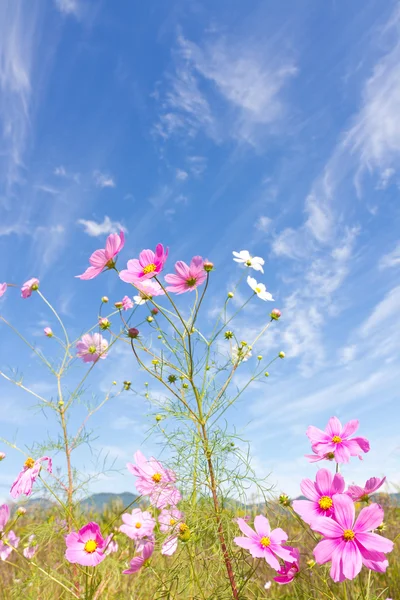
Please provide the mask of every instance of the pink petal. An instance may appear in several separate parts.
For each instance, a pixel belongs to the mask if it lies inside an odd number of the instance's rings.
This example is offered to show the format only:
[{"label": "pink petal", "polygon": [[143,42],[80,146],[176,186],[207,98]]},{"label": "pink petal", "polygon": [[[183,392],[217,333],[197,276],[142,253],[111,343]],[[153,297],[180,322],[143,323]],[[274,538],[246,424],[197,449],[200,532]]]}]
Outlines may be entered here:
[{"label": "pink petal", "polygon": [[323,443],[324,443],[331,440],[331,436],[330,436],[325,432],[316,427],[310,425],[307,429],[306,434],[310,440],[312,444],[314,444],[318,442]]},{"label": "pink petal", "polygon": [[287,533],[282,529],[280,528],[275,528],[275,529],[271,531],[270,536],[271,544],[280,544],[287,541],[288,537]]},{"label": "pink petal", "polygon": [[152,250],[148,249],[145,249],[140,253],[139,258],[139,262],[142,267],[144,267],[150,264],[154,264],[155,262],[155,254]]},{"label": "pink petal", "polygon": [[178,538],[175,536],[169,538],[163,543],[161,553],[163,555],[171,556],[172,555],[176,552],[178,545]]},{"label": "pink petal", "polygon": [[323,564],[331,560],[333,553],[337,547],[340,543],[340,541],[335,539],[325,539],[320,541],[314,549],[313,552],[315,559],[318,564]]},{"label": "pink petal", "polygon": [[124,234],[121,230],[121,239],[119,234],[115,233],[108,236],[106,243],[105,253],[107,260],[113,259],[124,246]]},{"label": "pink petal", "polygon": [[341,443],[337,444],[335,450],[334,448],[335,460],[339,463],[348,463],[350,459],[350,453],[347,447],[348,442],[344,441]]},{"label": "pink petal", "polygon": [[366,438],[362,437],[356,437],[351,440],[348,441],[350,441],[354,444],[355,443],[357,443],[360,449],[365,453],[369,452],[370,448],[370,444],[368,440]]},{"label": "pink petal", "polygon": [[361,553],[356,545],[353,541],[349,541],[343,546],[342,554],[343,572],[346,578],[351,580],[355,578],[360,572],[362,567],[362,562]]},{"label": "pink petal", "polygon": [[303,520],[310,525],[318,516],[319,518],[321,514],[317,507],[318,506],[316,503],[305,500],[294,500],[293,503],[293,508],[296,513],[300,515]]},{"label": "pink petal", "polygon": [[316,490],[314,482],[307,478],[306,478],[302,480],[300,484],[300,488],[304,496],[310,500],[316,502],[320,499],[320,494]]},{"label": "pink petal", "polygon": [[352,529],[353,527],[355,516],[355,510],[353,502],[349,496],[345,494],[334,494],[332,500],[333,498],[335,513],[335,519],[340,526],[344,529]]},{"label": "pink petal", "polygon": [[89,259],[89,261],[90,265],[98,269],[103,269],[105,266],[108,260],[104,249],[99,249],[92,253],[92,254]]},{"label": "pink petal", "polygon": [[79,532],[80,539],[84,542],[88,542],[86,541],[96,539],[99,535],[101,538],[101,533],[100,528],[98,524],[94,522],[89,522],[89,523],[80,529]]},{"label": "pink petal", "polygon": [[331,496],[331,490],[333,478],[332,473],[328,470],[323,468],[318,470],[316,476],[316,487],[319,492],[319,496]]},{"label": "pink petal", "polygon": [[[313,520],[311,524],[311,528],[315,531],[320,533],[325,536],[329,538],[342,538],[343,534],[343,527],[337,523],[334,519],[320,516]],[[352,500],[349,498],[350,502]]]},{"label": "pink petal", "polygon": [[258,543],[257,542],[254,538],[239,536],[234,538],[234,543],[240,547],[244,549],[249,550],[253,549],[254,547],[258,547]]},{"label": "pink petal", "polygon": [[359,421],[356,419],[352,420],[350,420],[343,428],[341,435],[342,439],[344,439],[348,438],[356,432],[359,426]]},{"label": "pink petal", "polygon": [[361,533],[375,529],[383,522],[384,516],[384,512],[381,506],[377,504],[372,504],[362,509],[358,517],[354,526],[354,531],[357,533]]},{"label": "pink petal", "polygon": [[353,485],[355,486],[349,486],[347,491],[346,493],[351,497],[353,501],[355,501],[361,498],[365,493],[364,489],[358,486]]},{"label": "pink petal", "polygon": [[333,480],[331,490],[331,495],[339,493],[340,494],[344,492],[345,486],[345,481],[343,477],[340,473],[336,473],[333,478]]},{"label": "pink petal", "polygon": [[345,576],[343,570],[343,566],[342,555],[344,546],[348,542],[343,541],[339,543],[339,544],[335,550],[332,555],[331,561],[331,566],[330,575],[335,582],[341,582],[345,580]]},{"label": "pink petal", "polygon": [[337,417],[333,415],[328,421],[328,423],[325,430],[326,432],[330,437],[331,438],[335,436],[339,436],[342,437],[342,427],[341,423]]},{"label": "pink petal", "polygon": [[190,274],[189,267],[185,262],[181,261],[177,261],[175,264],[175,268],[177,275],[180,279],[181,280],[185,280],[190,278]]},{"label": "pink petal", "polygon": [[289,562],[293,560],[292,553],[292,548],[288,546],[286,547],[279,544],[275,544],[271,543],[271,545],[269,548],[273,553],[281,558],[285,561]]},{"label": "pink petal", "polygon": [[96,277],[102,272],[103,268],[104,267],[99,267],[101,268],[90,266],[92,267],[88,267],[84,273],[80,275],[76,276],[76,278],[80,278],[82,280],[90,280]]},{"label": "pink petal", "polygon": [[[265,516],[261,515],[257,515],[254,520],[254,527],[259,536],[264,537],[269,537],[271,532],[271,530],[270,525],[268,520]],[[242,527],[241,530],[243,531]]]},{"label": "pink petal", "polygon": [[[378,561],[373,561],[366,559],[363,556],[362,561],[365,567],[371,570],[376,571],[381,573],[385,573],[387,568],[389,564],[388,560]],[[386,599],[389,600],[391,599]]]},{"label": "pink petal", "polygon": [[385,482],[386,480],[386,476],[382,479],[374,477],[373,477],[368,480],[367,481],[365,485],[365,491],[369,494],[373,493],[375,491],[381,487]]},{"label": "pink petal", "polygon": [[246,522],[243,518],[237,518],[237,523],[239,527],[242,532],[243,533],[250,538],[254,539],[258,539],[258,537],[256,533]]},{"label": "pink petal", "polygon": [[388,553],[392,551],[394,547],[394,543],[390,540],[382,536],[378,535],[374,533],[357,533],[356,538],[359,543],[368,550],[383,553]]},{"label": "pink petal", "polygon": [[123,571],[123,574],[132,574],[140,570],[140,569],[143,565],[145,561],[143,557],[137,556],[139,557],[134,557],[130,562],[130,568],[126,570]]},{"label": "pink petal", "polygon": [[280,566],[280,564],[278,560],[271,550],[268,548],[266,548],[261,556],[252,553],[253,557],[264,557],[266,561],[273,569],[278,570],[279,570]]}]

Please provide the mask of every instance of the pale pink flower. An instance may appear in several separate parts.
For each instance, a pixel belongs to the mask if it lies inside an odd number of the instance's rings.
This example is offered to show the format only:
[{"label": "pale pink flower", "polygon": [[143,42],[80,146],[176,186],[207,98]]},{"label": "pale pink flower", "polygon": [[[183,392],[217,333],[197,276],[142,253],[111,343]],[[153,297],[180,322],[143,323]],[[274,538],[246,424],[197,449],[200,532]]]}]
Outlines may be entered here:
[{"label": "pale pink flower", "polygon": [[9,519],[10,515],[10,510],[8,504],[4,504],[0,506],[0,531],[1,533],[4,529]]},{"label": "pale pink flower", "polygon": [[6,458],[6,453],[2,452],[0,452],[0,462]]},{"label": "pale pink flower", "polygon": [[291,583],[299,571],[299,565],[300,553],[297,548],[293,548],[293,557],[291,561],[284,561],[284,563],[277,572],[279,574],[273,578],[275,582],[281,585]]},{"label": "pale pink flower", "polygon": [[124,523],[119,529],[129,537],[135,540],[150,536],[152,535],[156,522],[150,512],[142,511],[139,509],[133,509],[131,514],[125,513],[121,516]]},{"label": "pale pink flower", "polygon": [[270,525],[268,519],[262,515],[257,515],[254,520],[255,531],[242,519],[238,519],[238,523],[239,527],[246,537],[238,537],[234,538],[234,542],[240,547],[248,550],[254,558],[264,558],[271,567],[276,570],[280,570],[280,564],[277,557],[289,562],[293,562],[293,548],[281,545],[287,540],[288,536],[281,528],[277,528],[271,531]]},{"label": "pale pink flower", "polygon": [[23,299],[29,298],[32,294],[32,292],[37,290],[39,287],[39,280],[36,278],[32,278],[30,279],[24,283],[21,289],[21,295]]},{"label": "pale pink flower", "polygon": [[122,270],[119,275],[122,281],[136,285],[137,283],[151,278],[157,275],[162,271],[168,256],[168,248],[164,249],[163,244],[157,244],[155,252],[148,249],[142,251],[139,256],[139,259],[132,259],[128,261],[126,270]]},{"label": "pale pink flower", "polygon": [[372,570],[385,573],[388,563],[385,554],[393,550],[393,541],[371,532],[383,522],[384,512],[380,505],[372,504],[362,509],[355,522],[355,508],[352,500],[347,494],[338,494],[333,496],[335,511],[332,518],[318,517],[314,520],[311,526],[313,530],[323,535],[326,538],[319,542],[313,551],[317,564],[323,564],[331,560],[330,575],[335,582],[340,582],[346,579],[354,579],[359,573],[363,565]]},{"label": "pale pink flower", "polygon": [[98,332],[93,334],[84,334],[81,339],[76,345],[77,351],[77,356],[82,358],[83,362],[95,362],[99,359],[105,359],[107,355],[108,342]]},{"label": "pale pink flower", "polygon": [[164,291],[159,283],[153,279],[149,279],[139,282],[135,282],[135,287],[139,290],[139,294],[133,297],[134,301],[137,305],[141,305],[156,296],[165,295],[165,291]]},{"label": "pale pink flower", "polygon": [[154,538],[151,538],[142,545],[141,550],[141,554],[133,558],[130,562],[130,568],[123,571],[123,574],[132,574],[140,570],[145,563],[151,556],[154,550],[155,544]]},{"label": "pale pink flower", "polygon": [[174,529],[184,517],[183,513],[173,507],[172,509],[163,509],[159,515],[158,520],[160,527],[161,532],[166,533]]},{"label": "pale pink flower", "polygon": [[381,479],[379,478],[373,477],[368,480],[363,488],[359,486],[353,485],[348,487],[347,494],[352,498],[354,502],[359,501],[363,501],[368,502],[371,494],[379,489],[386,481],[386,477]]},{"label": "pale pink flower", "polygon": [[334,513],[333,494],[340,494],[344,492],[345,482],[341,474],[338,473],[334,475],[327,469],[319,469],[316,475],[316,481],[315,483],[309,479],[302,479],[300,486],[303,495],[309,500],[297,500],[293,501],[293,508],[301,517],[306,523],[311,524],[314,518],[320,516],[330,517]]},{"label": "pale pink flower", "polygon": [[89,258],[90,265],[84,273],[75,277],[85,280],[89,280],[98,276],[103,270],[107,268],[109,269],[115,267],[115,258],[122,249],[123,249],[125,241],[124,233],[122,230],[120,234],[114,233],[108,236],[105,248],[96,250]]},{"label": "pale pink flower", "polygon": [[161,550],[161,554],[167,556],[172,556],[176,551],[178,547],[178,536],[174,535],[169,537],[163,542]]},{"label": "pale pink flower", "polygon": [[132,309],[134,305],[132,301],[129,297],[125,295],[122,300],[122,307],[124,311],[126,311]]},{"label": "pale pink flower", "polygon": [[105,542],[105,547],[104,554],[107,555],[117,552],[119,548],[118,544],[113,538],[113,534],[109,534],[106,539]]},{"label": "pale pink flower", "polygon": [[53,337],[53,332],[51,328],[49,327],[45,327],[43,331],[44,331],[45,336],[51,338],[49,337]]},{"label": "pale pink flower", "polygon": [[10,530],[0,541],[0,560],[4,561],[8,559],[14,548],[17,548],[20,540],[13,531]]},{"label": "pale pink flower", "polygon": [[99,525],[94,522],[90,522],[79,530],[79,532],[72,532],[65,537],[67,547],[65,555],[66,559],[71,563],[76,563],[83,566],[96,566],[104,560],[105,556],[104,550],[106,546],[106,541],[102,536]]},{"label": "pale pink flower", "polygon": [[27,497],[31,494],[33,485],[37,478],[42,467],[42,462],[47,461],[47,466],[46,468],[49,473],[52,473],[52,458],[44,456],[36,460],[30,457],[25,461],[23,471],[20,472],[17,478],[12,485],[10,492],[10,495],[15,499],[24,493]]},{"label": "pale pink flower", "polygon": [[0,286],[0,297],[2,297],[5,293],[7,289],[7,283],[1,283]]},{"label": "pale pink flower", "polygon": [[36,540],[36,536],[33,534],[31,535],[30,535],[28,540],[28,544],[23,550],[23,555],[28,559],[32,559],[36,553],[38,549],[38,545]]},{"label": "pale pink flower", "polygon": [[130,472],[138,478],[136,482],[136,487],[140,494],[149,496],[151,501],[157,508],[162,509],[169,505],[174,507],[181,499],[181,494],[175,487],[176,478],[175,474],[172,470],[164,468],[159,461],[152,457],[148,460],[140,451],[137,451],[134,456],[137,465],[128,462],[127,467]]},{"label": "pale pink flower", "polygon": [[204,262],[202,256],[193,257],[189,266],[184,261],[177,261],[175,264],[175,274],[167,274],[165,277],[165,281],[170,284],[166,289],[171,292],[178,294],[180,294],[191,291],[195,289],[204,282],[207,277],[207,273],[204,269]]},{"label": "pale pink flower", "polygon": [[305,455],[306,458],[308,458],[309,462],[312,463],[318,462],[324,460],[326,460],[331,461],[335,459],[335,456],[333,452],[329,452],[324,454],[319,454],[313,449],[314,454],[310,455]]},{"label": "pale pink flower", "polygon": [[313,451],[320,455],[329,453],[333,453],[337,463],[345,463],[349,462],[351,456],[359,456],[363,452],[367,453],[370,449],[369,441],[365,438],[361,437],[355,437],[350,439],[350,437],[358,428],[359,424],[359,420],[352,420],[342,427],[341,423],[337,417],[331,417],[324,431],[313,426],[309,426],[306,433],[311,442]]}]

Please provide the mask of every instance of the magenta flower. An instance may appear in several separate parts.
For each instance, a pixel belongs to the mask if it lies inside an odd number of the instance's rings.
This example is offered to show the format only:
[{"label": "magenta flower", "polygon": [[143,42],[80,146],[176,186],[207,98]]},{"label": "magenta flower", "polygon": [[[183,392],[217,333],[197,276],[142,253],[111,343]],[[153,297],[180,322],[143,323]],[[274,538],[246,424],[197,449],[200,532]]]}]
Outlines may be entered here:
[{"label": "magenta flower", "polygon": [[340,582],[346,579],[354,579],[359,573],[363,565],[374,571],[385,572],[388,564],[385,554],[393,550],[393,542],[381,536],[370,532],[379,526],[383,521],[384,513],[380,505],[373,504],[362,509],[356,521],[354,504],[351,498],[345,494],[338,494],[333,496],[335,512],[332,518],[318,517],[313,521],[311,528],[326,537],[314,548],[314,554],[317,564],[323,564],[332,561],[330,575],[335,582]]},{"label": "magenta flower", "polygon": [[360,437],[349,438],[358,428],[359,424],[359,420],[351,420],[343,427],[337,417],[331,417],[324,431],[313,426],[309,426],[306,433],[311,442],[313,451],[320,455],[329,453],[333,453],[337,463],[345,463],[349,462],[351,456],[358,456],[363,452],[367,453],[370,449],[369,441],[366,438]]},{"label": "magenta flower", "polygon": [[39,280],[36,278],[32,278],[30,279],[24,283],[21,289],[21,295],[23,299],[29,298],[32,294],[33,291],[37,291],[39,287]]},{"label": "magenta flower", "polygon": [[49,327],[45,327],[43,331],[44,331],[45,336],[51,338],[49,337],[53,337],[53,332],[51,328]]},{"label": "magenta flower", "polygon": [[328,517],[332,515],[334,511],[333,501],[332,498],[334,494],[340,494],[344,492],[345,482],[341,474],[338,473],[334,475],[327,469],[319,469],[316,475],[316,481],[315,483],[308,479],[302,479],[300,487],[303,494],[309,500],[295,500],[293,503],[293,508],[301,517],[306,523],[310,524],[315,517],[324,516]]},{"label": "magenta flower", "polygon": [[207,277],[207,273],[204,269],[204,262],[201,256],[193,257],[189,266],[184,261],[179,261],[175,263],[175,274],[167,274],[165,277],[165,281],[170,284],[166,289],[171,292],[178,294],[180,294],[191,291],[195,289],[204,282]]},{"label": "magenta flower", "polygon": [[3,283],[1,284],[0,285],[0,297],[2,297],[5,293],[7,289],[7,283]]},{"label": "magenta flower", "polygon": [[122,230],[120,234],[114,233],[108,236],[105,248],[96,250],[89,258],[90,265],[84,273],[76,277],[82,280],[89,280],[98,276],[105,268],[112,269],[115,265],[115,258],[122,249],[123,249],[125,241],[124,233]]},{"label": "magenta flower", "polygon": [[184,517],[183,513],[173,507],[172,509],[163,509],[159,515],[158,520],[160,527],[161,532],[166,533],[174,529],[177,525]]},{"label": "magenta flower", "polygon": [[36,540],[36,536],[33,534],[29,536],[28,540],[28,544],[23,550],[23,555],[28,559],[32,559],[36,553],[38,549],[38,545]]},{"label": "magenta flower", "polygon": [[49,473],[52,473],[52,461],[50,457],[44,456],[36,460],[30,457],[25,461],[23,471],[20,472],[17,478],[12,485],[10,492],[11,496],[15,499],[17,498],[22,494],[28,496],[31,494],[33,485],[37,478],[42,467],[42,462],[47,461],[47,466],[46,468]]},{"label": "magenta flower", "polygon": [[373,477],[368,480],[363,489],[359,486],[353,485],[348,487],[347,494],[351,497],[354,502],[359,501],[369,502],[369,496],[374,492],[378,490],[386,481],[386,477],[381,479],[379,478]]},{"label": "magenta flower", "polygon": [[273,577],[274,581],[281,585],[291,583],[299,571],[299,565],[300,553],[297,548],[293,548],[293,559],[289,562],[284,560],[284,564],[277,572],[279,576]]},{"label": "magenta flower", "polygon": [[238,537],[234,538],[234,542],[240,547],[249,550],[250,554],[255,558],[264,558],[269,565],[274,569],[278,571],[281,567],[277,557],[289,562],[293,562],[294,558],[293,551],[294,549],[288,546],[282,546],[282,543],[286,541],[288,536],[281,528],[277,528],[271,531],[270,525],[268,519],[262,515],[257,515],[254,520],[255,531],[242,519],[238,519],[238,523],[239,527],[246,537]]},{"label": "magenta flower", "polygon": [[126,311],[132,309],[134,305],[132,301],[129,297],[125,295],[122,300],[122,307],[124,311]]},{"label": "magenta flower", "polygon": [[155,545],[154,538],[151,538],[144,543],[141,548],[141,554],[133,558],[130,562],[130,568],[123,571],[123,574],[132,574],[140,570],[145,563],[151,556],[153,553]]},{"label": "magenta flower", "polygon": [[99,525],[94,522],[90,522],[79,530],[79,532],[72,532],[65,537],[67,547],[65,555],[66,559],[71,563],[76,563],[83,566],[96,566],[104,560],[105,556],[104,550],[106,545],[106,541],[102,536]]},{"label": "magenta flower", "polygon": [[157,244],[155,252],[148,249],[141,252],[138,259],[132,259],[128,261],[126,270],[122,270],[119,275],[122,281],[136,285],[137,283],[151,278],[157,275],[162,271],[168,256],[168,248],[164,249],[163,244]]},{"label": "magenta flower", "polygon": [[76,345],[77,351],[77,356],[81,358],[85,363],[90,362],[95,362],[99,359],[105,359],[107,355],[108,342],[98,333],[94,333],[93,335],[89,334],[84,334],[81,339]]},{"label": "magenta flower", "polygon": [[17,548],[20,540],[13,531],[10,530],[7,534],[8,535],[4,535],[0,541],[0,560],[4,561],[8,559],[14,548]]},{"label": "magenta flower", "polygon": [[136,487],[140,494],[149,496],[151,501],[157,508],[162,509],[169,505],[174,507],[181,499],[181,494],[175,487],[176,478],[175,474],[172,470],[164,468],[153,456],[149,460],[138,450],[134,456],[137,465],[128,462],[127,467],[130,472],[138,478],[136,481]]},{"label": "magenta flower", "polygon": [[131,514],[125,513],[121,516],[124,523],[119,529],[129,537],[135,540],[150,536],[152,535],[156,523],[150,512],[145,511],[143,512],[139,509],[133,509]]}]

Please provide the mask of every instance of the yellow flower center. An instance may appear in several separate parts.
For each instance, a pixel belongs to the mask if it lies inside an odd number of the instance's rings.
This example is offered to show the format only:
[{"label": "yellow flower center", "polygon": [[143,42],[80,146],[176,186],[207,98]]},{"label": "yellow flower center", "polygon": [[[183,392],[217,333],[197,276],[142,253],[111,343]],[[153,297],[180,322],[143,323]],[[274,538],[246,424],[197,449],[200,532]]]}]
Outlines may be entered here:
[{"label": "yellow flower center", "polygon": [[318,503],[321,509],[325,511],[330,510],[328,509],[332,508],[333,504],[332,498],[331,498],[327,496],[322,496],[319,501]]},{"label": "yellow flower center", "polygon": [[261,293],[261,289],[258,285],[256,288],[255,286],[254,292],[257,294]]},{"label": "yellow flower center", "polygon": [[172,526],[176,524],[176,520],[172,518],[170,520],[170,525]]},{"label": "yellow flower center", "polygon": [[348,530],[344,530],[343,537],[345,541],[351,541],[355,538],[355,534],[353,530],[347,529]]},{"label": "yellow flower center", "polygon": [[112,259],[111,259],[106,263],[106,267],[110,269],[112,269],[115,265],[115,261]]},{"label": "yellow flower center", "polygon": [[142,526],[143,525],[139,522],[138,521],[135,525],[135,528],[140,529]]},{"label": "yellow flower center", "polygon": [[28,457],[24,464],[24,467],[29,469],[33,468],[35,464],[35,460],[33,458],[29,457]]},{"label": "yellow flower center", "polygon": [[190,287],[192,287],[196,284],[197,280],[196,278],[190,278],[186,280],[186,284]]},{"label": "yellow flower center", "polygon": [[336,444],[337,444],[342,442],[342,438],[339,436],[335,435],[334,437],[333,435],[332,442]]},{"label": "yellow flower center", "polygon": [[155,483],[159,483],[161,481],[162,477],[163,476],[159,473],[155,473],[154,475],[153,473],[152,479]]},{"label": "yellow flower center", "polygon": [[252,264],[250,259],[248,260],[247,260],[245,264],[250,267]]},{"label": "yellow flower center", "polygon": [[157,267],[156,266],[154,263],[153,263],[146,265],[143,269],[143,273],[146,274],[147,274],[151,273],[155,271]]},{"label": "yellow flower center", "polygon": [[263,546],[265,548],[269,547],[271,542],[269,537],[262,537],[260,541],[261,546]]},{"label": "yellow flower center", "polygon": [[98,545],[96,541],[94,540],[89,540],[85,543],[84,548],[84,550],[88,553],[90,554],[94,552],[97,549]]},{"label": "yellow flower center", "polygon": [[88,347],[88,353],[92,354],[96,353],[97,349],[96,346],[92,345]]}]

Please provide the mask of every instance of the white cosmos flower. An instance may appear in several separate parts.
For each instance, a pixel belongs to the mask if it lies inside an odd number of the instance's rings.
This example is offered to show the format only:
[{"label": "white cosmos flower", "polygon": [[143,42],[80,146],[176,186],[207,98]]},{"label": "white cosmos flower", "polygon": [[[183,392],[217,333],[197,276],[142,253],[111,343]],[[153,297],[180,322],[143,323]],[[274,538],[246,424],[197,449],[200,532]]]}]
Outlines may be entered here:
[{"label": "white cosmos flower", "polygon": [[237,345],[232,346],[232,357],[233,363],[242,362],[246,362],[252,355],[251,349],[249,346],[239,347],[239,349]]},{"label": "white cosmos flower", "polygon": [[150,299],[149,296],[143,295],[137,295],[133,297],[135,304],[140,305],[144,304]]},{"label": "white cosmos flower", "polygon": [[270,293],[266,291],[266,287],[265,285],[261,283],[257,283],[257,281],[253,278],[249,276],[247,278],[247,282],[251,289],[256,293],[259,298],[265,301],[272,301],[274,300],[271,294]]},{"label": "white cosmos flower", "polygon": [[264,273],[263,269],[264,261],[261,257],[252,257],[247,250],[242,250],[239,252],[233,251],[234,259],[232,259],[236,262],[241,263],[248,267],[250,267],[257,271]]}]

